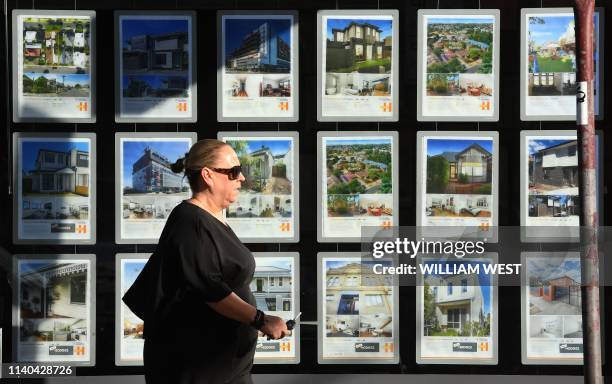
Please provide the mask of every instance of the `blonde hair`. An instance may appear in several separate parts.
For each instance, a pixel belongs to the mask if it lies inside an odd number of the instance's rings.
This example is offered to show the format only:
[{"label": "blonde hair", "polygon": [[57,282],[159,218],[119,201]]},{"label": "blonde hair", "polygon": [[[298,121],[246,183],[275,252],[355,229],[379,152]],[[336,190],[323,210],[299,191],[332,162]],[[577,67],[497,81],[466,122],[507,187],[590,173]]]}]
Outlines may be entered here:
[{"label": "blonde hair", "polygon": [[201,170],[205,167],[214,167],[217,160],[218,150],[229,144],[215,139],[204,139],[194,143],[184,157],[178,159],[175,163],[171,165],[171,170],[175,173],[179,173],[183,172],[187,178],[193,193],[204,191],[207,187],[201,176]]}]

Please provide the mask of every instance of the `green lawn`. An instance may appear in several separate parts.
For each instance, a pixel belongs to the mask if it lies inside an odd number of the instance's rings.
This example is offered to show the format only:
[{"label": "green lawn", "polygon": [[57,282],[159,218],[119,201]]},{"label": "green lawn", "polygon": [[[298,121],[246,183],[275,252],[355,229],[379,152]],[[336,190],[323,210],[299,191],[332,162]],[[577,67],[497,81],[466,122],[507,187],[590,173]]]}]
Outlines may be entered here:
[{"label": "green lawn", "polygon": [[333,71],[342,73],[353,72],[358,71],[356,72],[371,73],[378,73],[379,66],[383,66],[386,69],[390,68],[391,64],[391,58],[383,58],[385,59],[369,60],[355,63],[352,67],[337,69]]},{"label": "green lawn", "polygon": [[571,72],[573,71],[571,58],[567,57],[560,59],[555,59],[548,57],[544,57],[538,56],[537,58],[539,66],[539,72]]}]

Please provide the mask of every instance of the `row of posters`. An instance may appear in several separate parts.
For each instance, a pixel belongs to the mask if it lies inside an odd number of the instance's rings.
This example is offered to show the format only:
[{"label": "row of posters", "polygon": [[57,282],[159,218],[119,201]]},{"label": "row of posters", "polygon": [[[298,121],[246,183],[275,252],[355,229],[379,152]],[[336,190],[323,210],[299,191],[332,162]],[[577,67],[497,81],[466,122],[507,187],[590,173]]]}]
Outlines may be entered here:
[{"label": "row of posters", "polygon": [[[14,261],[13,349],[16,362],[65,362],[74,365],[95,365],[95,255],[17,255]],[[497,263],[497,254],[487,253],[477,257],[453,258],[427,256],[418,261],[432,268],[417,277],[416,303],[417,327],[416,359],[419,364],[498,364],[498,298],[495,277],[485,273],[482,266]],[[399,362],[399,288],[393,276],[374,274],[373,264],[394,265],[394,260],[372,260],[350,253],[318,253],[318,360],[320,364],[395,364]],[[555,253],[528,252],[520,254],[524,268],[521,275],[522,364],[582,364],[582,336],[580,259],[577,253]],[[299,314],[299,255],[295,253],[255,253],[256,267],[251,286],[259,309],[287,320]],[[116,259],[116,365],[142,365],[144,323],[120,301],[148,260],[149,254],[117,254]],[[261,364],[298,364],[300,360],[299,325],[291,335],[279,340],[269,340],[261,334],[257,342],[255,362]],[[467,269],[479,265],[476,273],[449,275],[439,271],[460,264]]]},{"label": "row of posters", "polygon": [[[20,244],[46,243],[89,244],[96,242],[96,141],[93,133],[15,133],[13,138],[14,200],[14,242]],[[317,139],[318,242],[360,242],[364,228],[388,228],[399,224],[398,132],[393,131],[319,131]],[[424,228],[446,228],[471,229],[474,236],[490,237],[498,223],[499,145],[497,132],[462,132],[422,131],[417,133],[417,226]],[[238,199],[225,210],[225,219],[243,242],[299,242],[299,141],[297,132],[218,132],[218,138],[232,146],[240,160],[245,178]],[[171,210],[192,195],[187,180],[171,171],[171,164],[184,155],[197,140],[196,133],[117,133],[115,141],[115,241],[119,244],[156,244]],[[523,234],[523,241],[553,241],[561,236],[578,238],[579,214],[578,155],[576,130],[559,131],[521,131],[521,226],[531,229]],[[598,188],[602,191],[601,164],[598,160]],[[602,159],[602,147],[597,145],[598,159]]]},{"label": "row of posters", "polygon": [[[417,120],[422,121],[499,121],[500,10],[485,10],[419,10],[417,54]],[[95,122],[95,11],[61,11],[13,10],[13,94],[14,98],[13,119],[17,122]],[[399,117],[399,12],[395,10],[322,10],[317,13],[317,117],[319,121],[397,121]],[[196,13],[189,11],[116,11],[115,16],[115,121],[120,122],[196,122],[197,116]],[[299,121],[298,50],[298,14],[294,11],[218,11],[217,76],[217,121]],[[576,41],[572,8],[526,8],[521,13],[521,120],[576,120]],[[603,12],[597,9],[594,19],[595,114],[599,119],[603,116],[601,85],[603,78]]]}]

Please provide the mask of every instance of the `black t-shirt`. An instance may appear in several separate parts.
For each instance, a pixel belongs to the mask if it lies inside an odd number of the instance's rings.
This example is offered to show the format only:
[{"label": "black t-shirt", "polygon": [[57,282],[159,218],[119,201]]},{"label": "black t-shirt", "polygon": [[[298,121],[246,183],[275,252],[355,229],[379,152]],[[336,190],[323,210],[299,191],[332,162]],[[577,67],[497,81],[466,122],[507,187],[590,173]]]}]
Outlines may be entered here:
[{"label": "black t-shirt", "polygon": [[209,344],[216,341],[233,344],[231,340],[238,338],[242,346],[235,352],[239,354],[254,345],[257,337],[256,329],[223,316],[211,309],[206,303],[219,301],[234,292],[245,301],[255,306],[256,302],[249,286],[252,280],[255,268],[254,256],[240,241],[233,231],[208,212],[193,204],[184,201],[173,210],[167,221],[155,251],[134,283],[124,296],[123,300],[133,312],[144,320],[144,339],[175,344],[192,344],[198,340]]}]

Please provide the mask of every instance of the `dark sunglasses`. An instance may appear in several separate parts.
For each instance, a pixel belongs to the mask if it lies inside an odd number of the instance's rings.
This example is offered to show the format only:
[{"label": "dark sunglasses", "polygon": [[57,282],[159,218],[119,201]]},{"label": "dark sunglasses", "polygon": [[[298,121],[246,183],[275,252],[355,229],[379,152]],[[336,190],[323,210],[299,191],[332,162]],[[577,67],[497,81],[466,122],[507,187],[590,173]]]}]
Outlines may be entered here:
[{"label": "dark sunglasses", "polygon": [[239,165],[229,168],[209,168],[216,172],[228,175],[229,180],[233,180],[237,179],[240,175],[242,171],[242,169],[241,165]]}]

